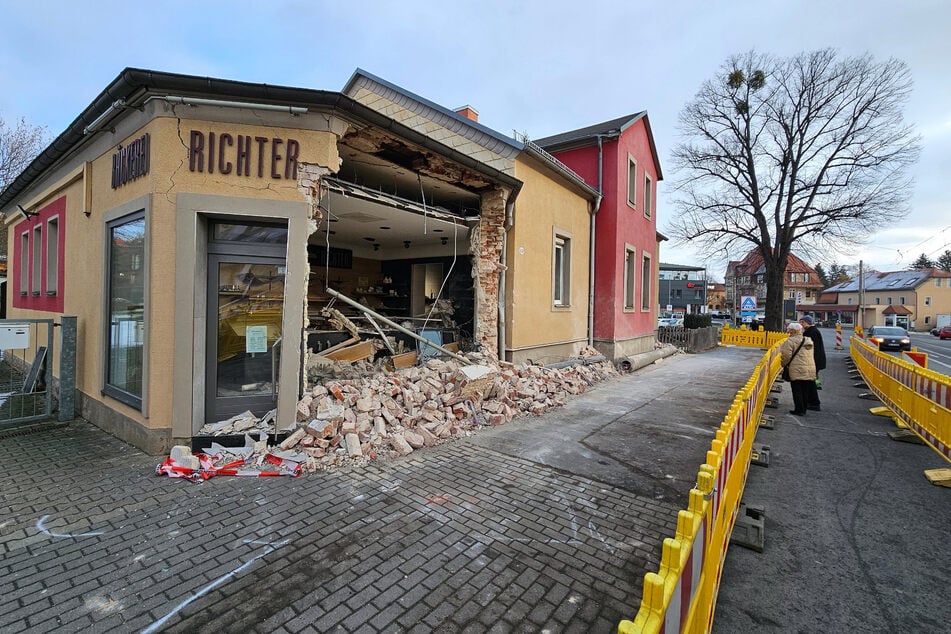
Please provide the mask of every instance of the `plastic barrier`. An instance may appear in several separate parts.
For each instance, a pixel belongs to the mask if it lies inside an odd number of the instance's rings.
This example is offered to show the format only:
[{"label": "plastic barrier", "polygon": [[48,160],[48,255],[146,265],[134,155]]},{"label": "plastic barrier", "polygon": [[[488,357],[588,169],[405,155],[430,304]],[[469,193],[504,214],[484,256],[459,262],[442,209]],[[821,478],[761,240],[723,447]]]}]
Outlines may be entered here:
[{"label": "plastic barrier", "polygon": [[696,487],[689,492],[688,508],[679,512],[676,536],[664,539],[659,571],[645,574],[641,605],[633,621],[623,620],[618,627],[618,634],[692,632],[709,632],[712,628],[715,604],[729,541],[741,502],[750,464],[753,440],[772,384],[780,370],[779,342],[786,337],[783,333],[767,333],[781,336],[759,361],[747,383],[739,391],[722,423],[698,473]]},{"label": "plastic barrier", "polygon": [[851,340],[851,357],[868,387],[896,417],[900,419],[940,455],[951,463],[951,378],[882,352],[853,336]]},{"label": "plastic barrier", "polygon": [[725,328],[721,330],[720,345],[734,345],[765,348],[769,348],[777,342],[786,338],[788,334],[784,332],[763,331],[761,330],[756,331],[743,329]]}]

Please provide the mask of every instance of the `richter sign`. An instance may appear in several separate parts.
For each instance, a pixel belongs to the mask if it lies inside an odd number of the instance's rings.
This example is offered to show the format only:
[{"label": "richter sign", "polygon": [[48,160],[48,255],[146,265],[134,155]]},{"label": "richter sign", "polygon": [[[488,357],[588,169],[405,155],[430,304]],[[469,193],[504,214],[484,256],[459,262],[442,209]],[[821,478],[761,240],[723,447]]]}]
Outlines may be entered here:
[{"label": "richter sign", "polygon": [[223,175],[251,176],[252,169],[258,178],[269,177],[273,179],[297,179],[297,164],[300,148],[299,140],[288,138],[287,139],[224,133],[217,135],[213,132],[206,132],[191,130],[189,138],[189,171],[212,174],[216,171]]}]

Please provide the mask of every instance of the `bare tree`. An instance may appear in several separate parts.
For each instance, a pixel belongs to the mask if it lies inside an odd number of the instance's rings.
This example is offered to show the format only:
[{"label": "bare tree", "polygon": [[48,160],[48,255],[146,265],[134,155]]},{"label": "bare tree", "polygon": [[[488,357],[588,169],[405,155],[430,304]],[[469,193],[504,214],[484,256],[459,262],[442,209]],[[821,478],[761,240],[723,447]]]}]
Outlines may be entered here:
[{"label": "bare tree", "polygon": [[779,59],[753,52],[728,58],[716,78],[704,82],[696,96],[680,113],[679,126],[684,141],[674,149],[673,158],[677,173],[674,203],[680,213],[668,229],[681,245],[688,241],[706,256],[742,254],[752,246],[759,250],[765,263],[767,329],[781,329],[784,270],[794,244],[799,254],[848,253],[875,231],[907,214],[911,187],[910,169],[919,155],[919,139],[903,121],[902,109],[912,88],[907,65],[894,59],[876,63],[871,56],[840,58],[832,48]]},{"label": "bare tree", "polygon": [[37,155],[46,145],[48,141],[48,134],[46,128],[28,124],[25,118],[21,118],[17,123],[16,127],[8,127],[2,117],[0,117],[0,191],[4,190]]}]

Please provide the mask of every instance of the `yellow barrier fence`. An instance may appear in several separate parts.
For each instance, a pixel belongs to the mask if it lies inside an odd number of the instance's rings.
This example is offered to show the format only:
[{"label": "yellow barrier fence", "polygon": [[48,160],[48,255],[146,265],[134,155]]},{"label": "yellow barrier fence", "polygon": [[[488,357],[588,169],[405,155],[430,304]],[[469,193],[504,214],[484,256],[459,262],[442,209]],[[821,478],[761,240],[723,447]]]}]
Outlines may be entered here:
[{"label": "yellow barrier fence", "polygon": [[768,335],[782,335],[769,348],[755,368],[749,380],[739,391],[722,423],[698,473],[696,487],[689,492],[688,509],[679,511],[676,536],[664,539],[659,571],[645,574],[641,605],[633,621],[625,620],[618,625],[618,634],[692,632],[709,632],[712,628],[714,609],[727,550],[748,474],[754,437],[772,384],[780,370],[779,342],[786,334],[735,330],[750,335],[760,335],[765,343]]},{"label": "yellow barrier fence", "polygon": [[748,330],[744,328],[722,328],[720,340],[721,345],[733,345],[764,348],[769,348],[778,341],[787,338],[788,334],[784,332],[778,332],[759,330]]},{"label": "yellow barrier fence", "polygon": [[951,463],[951,378],[902,359],[881,352],[875,347],[869,345],[857,337],[852,337],[850,347],[851,357],[868,387],[895,416],[901,420],[930,446],[944,458]]}]

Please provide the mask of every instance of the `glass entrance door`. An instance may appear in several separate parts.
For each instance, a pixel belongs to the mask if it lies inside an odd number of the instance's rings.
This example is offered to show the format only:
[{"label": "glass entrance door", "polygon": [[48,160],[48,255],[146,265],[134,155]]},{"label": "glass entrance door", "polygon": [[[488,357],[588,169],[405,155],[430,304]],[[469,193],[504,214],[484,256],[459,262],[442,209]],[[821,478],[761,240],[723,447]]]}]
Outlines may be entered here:
[{"label": "glass entrance door", "polygon": [[282,330],[284,291],[284,262],[266,262],[259,258],[244,258],[238,261],[226,256],[212,257],[214,271],[210,271],[215,283],[213,313],[215,324],[214,335],[208,339],[215,346],[209,357],[209,365],[213,366],[213,376],[209,386],[211,411],[206,418],[211,422],[225,419],[249,409],[259,417],[275,406],[279,345]]},{"label": "glass entrance door", "polygon": [[[217,422],[249,410],[259,417],[276,407],[280,345],[282,333],[285,278],[284,244],[277,245],[269,241],[256,242],[248,236],[261,235],[242,227],[238,240],[209,245],[208,278],[208,328],[206,354],[206,422]],[[215,234],[229,234],[216,228]]]}]

